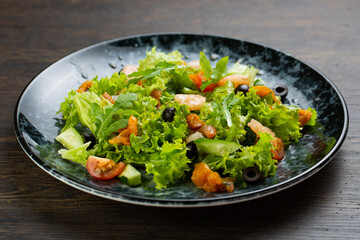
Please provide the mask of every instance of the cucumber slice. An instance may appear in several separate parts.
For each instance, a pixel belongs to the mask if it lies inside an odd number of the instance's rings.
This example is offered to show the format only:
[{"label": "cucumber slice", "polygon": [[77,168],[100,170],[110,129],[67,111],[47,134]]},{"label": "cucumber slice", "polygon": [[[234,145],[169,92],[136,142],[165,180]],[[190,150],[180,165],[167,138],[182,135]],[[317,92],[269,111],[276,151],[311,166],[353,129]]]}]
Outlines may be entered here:
[{"label": "cucumber slice", "polygon": [[66,130],[55,138],[55,140],[56,140],[62,144],[65,147],[69,149],[75,148],[84,144],[84,140],[80,133],[74,128],[72,127]]},{"label": "cucumber slice", "polygon": [[223,140],[217,140],[205,138],[200,138],[196,140],[195,139],[195,143],[199,152],[201,153],[208,154],[213,154],[217,156],[224,156],[226,152],[227,153],[231,153],[241,148],[241,145],[237,143],[229,141]]},{"label": "cucumber slice", "polygon": [[120,181],[130,186],[135,186],[141,184],[141,173],[132,166],[133,165],[127,164],[122,172],[118,177]]}]

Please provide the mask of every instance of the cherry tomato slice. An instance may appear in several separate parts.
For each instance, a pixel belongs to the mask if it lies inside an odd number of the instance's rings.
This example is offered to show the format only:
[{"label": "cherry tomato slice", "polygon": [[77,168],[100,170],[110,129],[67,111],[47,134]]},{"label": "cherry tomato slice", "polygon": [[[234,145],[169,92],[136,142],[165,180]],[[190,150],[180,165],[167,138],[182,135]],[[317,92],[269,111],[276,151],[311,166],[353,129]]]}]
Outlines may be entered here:
[{"label": "cherry tomato slice", "polygon": [[94,156],[90,156],[87,160],[86,167],[91,176],[97,179],[102,180],[108,180],[113,178],[119,175],[122,171],[125,166],[124,162],[120,162],[116,164],[113,160]]},{"label": "cherry tomato slice", "polygon": [[203,91],[204,92],[210,92],[214,90],[217,86],[217,84],[216,83],[212,83],[206,87]]},{"label": "cherry tomato slice", "polygon": [[202,79],[197,75],[199,74],[189,74],[189,77],[194,83],[198,88],[200,88],[202,84]]},{"label": "cherry tomato slice", "polygon": [[[203,72],[200,72],[196,74],[189,74],[190,79],[193,81],[196,86],[200,89],[201,86],[204,81],[208,81],[207,80],[204,75]],[[210,92],[214,90],[218,85],[215,83],[213,83],[209,85],[202,91],[205,92]]]},{"label": "cherry tomato slice", "polygon": [[274,149],[271,149],[272,152],[274,156],[272,157],[280,162],[283,159],[285,155],[284,144],[282,139],[281,138],[277,138],[275,137],[271,142],[274,147]]}]

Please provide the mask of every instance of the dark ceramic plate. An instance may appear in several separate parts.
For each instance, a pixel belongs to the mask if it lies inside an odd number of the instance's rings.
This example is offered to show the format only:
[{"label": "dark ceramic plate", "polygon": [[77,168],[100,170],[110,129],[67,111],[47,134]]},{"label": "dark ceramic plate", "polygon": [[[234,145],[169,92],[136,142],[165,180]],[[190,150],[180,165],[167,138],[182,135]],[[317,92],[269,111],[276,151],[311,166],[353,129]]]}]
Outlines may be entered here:
[{"label": "dark ceramic plate", "polygon": [[[122,38],[105,42],[80,50],[65,57],[56,62],[43,71],[33,79],[20,96],[15,111],[15,130],[19,143],[31,159],[41,168],[52,176],[77,189],[102,197],[118,201],[143,205],[177,207],[214,206],[251,200],[283,190],[300,182],[317,172],[331,160],[339,149],[346,135],[348,127],[348,111],[344,100],[339,91],[329,79],[309,65],[285,53],[254,43],[237,39],[209,35],[172,33],[170,34],[153,34]],[[103,77],[111,75],[127,64],[137,64],[138,60],[146,56],[146,50],[150,50],[155,45],[158,50],[169,51],[177,49],[185,56],[188,61],[198,59],[199,52],[203,51],[208,55],[229,56],[230,62],[240,61],[244,64],[249,64],[261,69],[261,78],[271,86],[281,83],[289,85],[289,93],[285,102],[305,108],[310,106],[316,109],[319,121],[324,127],[324,131],[320,128],[309,128],[304,130],[304,138],[298,143],[289,147],[285,158],[280,164],[276,175],[246,189],[237,189],[232,193],[210,194],[196,188],[190,183],[173,186],[163,191],[151,190],[140,187],[132,188],[122,184],[118,180],[108,181],[98,181],[91,178],[85,168],[61,159],[57,153],[61,146],[53,140],[58,135],[61,116],[57,113],[60,104],[71,89],[76,89],[86,79],[90,79],[96,76]],[[324,151],[324,141],[330,147]]]}]

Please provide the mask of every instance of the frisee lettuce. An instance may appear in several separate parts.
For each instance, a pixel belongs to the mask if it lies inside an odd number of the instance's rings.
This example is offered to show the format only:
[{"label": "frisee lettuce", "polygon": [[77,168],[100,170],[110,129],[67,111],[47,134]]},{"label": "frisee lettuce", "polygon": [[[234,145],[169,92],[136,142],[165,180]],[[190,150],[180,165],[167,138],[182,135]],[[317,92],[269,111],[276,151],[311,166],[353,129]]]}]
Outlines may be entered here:
[{"label": "frisee lettuce", "polygon": [[[95,76],[93,83],[88,92],[80,93],[71,90],[60,107],[60,111],[66,124],[62,131],[70,127],[81,126],[90,130],[96,138],[96,144],[94,148],[88,150],[89,142],[75,149],[58,151],[62,158],[85,165],[87,156],[92,155],[110,158],[116,162],[121,161],[143,167],[147,175],[152,176],[156,189],[162,189],[177,183],[186,177],[186,173],[191,170],[191,162],[186,156],[187,149],[184,141],[190,133],[185,117],[190,113],[187,106],[178,104],[174,100],[174,95],[178,93],[200,94],[206,97],[207,101],[198,113],[201,119],[207,124],[214,126],[217,132],[215,139],[235,142],[242,145],[241,151],[202,155],[198,160],[207,163],[212,170],[217,171],[224,176],[230,176],[240,183],[242,179],[242,172],[246,167],[258,166],[263,177],[275,175],[277,161],[271,158],[272,138],[269,134],[261,133],[258,141],[254,144],[254,134],[247,125],[251,119],[255,119],[273,131],[277,137],[282,138],[286,146],[299,140],[302,135],[298,120],[298,112],[299,108],[286,106],[275,102],[271,98],[259,97],[252,88],[247,94],[239,93],[235,94],[233,82],[228,81],[222,86],[216,87],[211,93],[202,93],[204,89],[211,84],[215,84],[225,76],[233,74],[247,75],[251,81],[250,86],[254,85],[256,81],[257,69],[252,66],[243,65],[236,63],[228,70],[228,57],[221,58],[214,69],[202,51],[199,55],[201,69],[191,69],[185,65],[180,52],[176,51],[169,53],[159,52],[154,48],[147,52],[147,57],[139,62],[138,71],[127,76],[122,73],[116,73],[111,76],[99,79]],[[130,134],[130,146],[114,144],[109,144],[108,140],[116,135],[118,129],[127,127],[130,115],[136,116],[138,123],[138,135]],[[189,77],[189,73],[196,73],[202,71],[206,80],[199,89]],[[175,108],[175,115],[172,122],[165,122],[162,118],[162,112],[169,107]],[[316,110],[309,108],[313,115],[306,127],[314,126],[316,122]],[[104,92],[117,96],[113,105],[103,97]],[[150,96],[153,90],[160,90],[162,93],[159,101]],[[136,85],[141,79],[142,85]]]}]

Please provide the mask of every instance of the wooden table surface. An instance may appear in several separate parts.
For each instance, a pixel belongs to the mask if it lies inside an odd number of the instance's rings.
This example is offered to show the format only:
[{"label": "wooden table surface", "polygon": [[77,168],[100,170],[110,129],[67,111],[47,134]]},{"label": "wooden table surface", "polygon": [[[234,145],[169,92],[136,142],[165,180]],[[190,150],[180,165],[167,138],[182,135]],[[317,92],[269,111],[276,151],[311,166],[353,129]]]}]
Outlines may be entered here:
[{"label": "wooden table surface", "polygon": [[[87,1],[83,0],[42,1],[0,0],[0,239],[213,239],[360,239],[360,159],[359,133],[360,129],[359,87],[360,43],[360,2],[356,0],[350,1],[314,1],[221,1],[217,0],[180,1],[158,0],[148,1],[128,0],[124,1],[106,0]],[[346,140],[337,155],[325,168],[309,179],[285,191],[253,201],[219,207],[192,209],[173,209],[137,206],[103,199],[74,189],[51,177],[35,165],[22,150],[15,137],[13,127],[13,110],[20,93],[36,74],[58,59],[78,49],[106,40],[131,35],[158,32],[192,32],[221,35],[255,41],[287,52],[313,65],[330,78],[340,90],[345,98],[350,112],[350,126]]]}]

